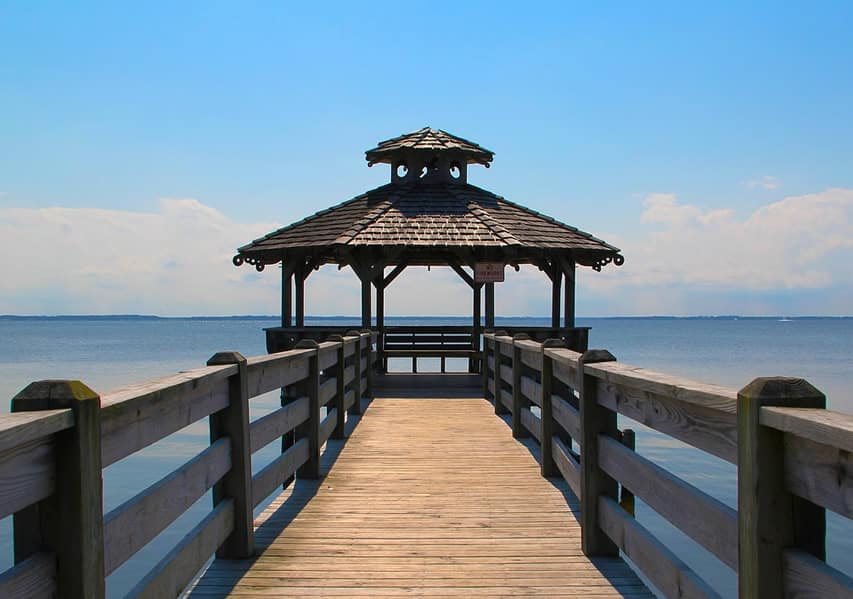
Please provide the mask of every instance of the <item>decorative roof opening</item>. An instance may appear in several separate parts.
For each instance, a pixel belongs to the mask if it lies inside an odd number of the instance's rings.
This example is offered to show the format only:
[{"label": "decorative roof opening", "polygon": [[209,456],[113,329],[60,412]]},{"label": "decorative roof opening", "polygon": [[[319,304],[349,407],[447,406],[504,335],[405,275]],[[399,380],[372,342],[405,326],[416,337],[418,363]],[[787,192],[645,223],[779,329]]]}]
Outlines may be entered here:
[{"label": "decorative roof opening", "polygon": [[369,166],[379,163],[386,163],[392,166],[391,183],[437,183],[450,182],[465,183],[467,179],[467,164],[480,164],[488,168],[494,156],[492,152],[473,142],[440,130],[426,127],[417,131],[380,142],[376,147],[366,152],[366,157]]}]

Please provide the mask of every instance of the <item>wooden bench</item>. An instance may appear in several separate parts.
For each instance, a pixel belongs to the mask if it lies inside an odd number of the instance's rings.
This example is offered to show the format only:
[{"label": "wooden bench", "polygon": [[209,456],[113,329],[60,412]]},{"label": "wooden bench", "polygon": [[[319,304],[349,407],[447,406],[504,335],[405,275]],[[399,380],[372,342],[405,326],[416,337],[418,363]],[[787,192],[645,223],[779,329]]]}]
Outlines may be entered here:
[{"label": "wooden bench", "polygon": [[465,358],[469,360],[469,371],[478,371],[480,357],[479,340],[470,327],[386,327],[382,336],[382,367],[387,373],[388,358],[412,358],[412,372],[417,372],[417,358],[440,358],[441,372],[446,372],[446,358]]}]

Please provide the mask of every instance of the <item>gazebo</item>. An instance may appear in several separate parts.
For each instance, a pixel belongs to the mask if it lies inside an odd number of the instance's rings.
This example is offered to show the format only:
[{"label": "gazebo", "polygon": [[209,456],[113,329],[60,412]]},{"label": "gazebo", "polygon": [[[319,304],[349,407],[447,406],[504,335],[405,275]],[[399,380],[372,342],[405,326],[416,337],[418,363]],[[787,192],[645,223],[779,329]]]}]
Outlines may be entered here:
[{"label": "gazebo", "polygon": [[[305,325],[305,281],[312,272],[325,264],[351,267],[361,282],[361,327],[378,329],[380,354],[383,346],[385,289],[409,266],[450,266],[472,290],[472,325],[470,333],[474,349],[479,349],[483,302],[486,329],[494,328],[495,283],[503,280],[505,266],[536,265],[551,281],[551,328],[532,332],[534,337],[562,337],[571,348],[586,349],[586,330],[575,328],[575,274],[578,264],[597,270],[610,263],[621,265],[624,261],[619,249],[587,233],[466,182],[469,164],[489,167],[495,154],[478,144],[438,129],[425,128],[381,142],[365,153],[369,166],[380,163],[391,165],[391,182],[275,231],[240,248],[232,261],[237,266],[248,263],[260,271],[269,264],[280,264],[282,280],[281,327],[266,330],[268,350],[279,352],[310,332]],[[376,299],[373,312],[373,288]]]}]

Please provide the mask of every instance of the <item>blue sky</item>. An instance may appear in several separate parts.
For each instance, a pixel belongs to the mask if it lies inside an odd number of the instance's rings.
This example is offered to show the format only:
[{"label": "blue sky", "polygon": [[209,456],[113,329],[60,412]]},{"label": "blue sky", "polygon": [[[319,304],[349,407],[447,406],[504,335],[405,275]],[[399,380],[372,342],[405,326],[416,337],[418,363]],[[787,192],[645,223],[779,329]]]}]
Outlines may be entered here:
[{"label": "blue sky", "polygon": [[[276,313],[278,280],[273,270],[258,276],[229,264],[234,248],[271,229],[386,182],[386,167],[367,168],[362,152],[382,139],[430,125],[473,139],[497,153],[492,169],[471,168],[472,182],[595,234],[623,248],[627,264],[604,273],[583,273],[578,293],[580,314],[853,314],[853,44],[851,3],[600,3],[529,3],[524,10],[495,3],[115,3],[3,2],[0,6],[0,246],[6,258],[0,291],[0,313],[144,312],[162,314]],[[470,310],[464,289],[448,274],[412,272],[395,293],[400,311],[463,314]],[[357,288],[351,274],[323,271],[309,279],[309,313],[358,313]],[[511,314],[547,314],[547,286],[539,273],[521,273],[498,293],[498,309]],[[448,302],[425,300],[424,290],[447,286]]]}]

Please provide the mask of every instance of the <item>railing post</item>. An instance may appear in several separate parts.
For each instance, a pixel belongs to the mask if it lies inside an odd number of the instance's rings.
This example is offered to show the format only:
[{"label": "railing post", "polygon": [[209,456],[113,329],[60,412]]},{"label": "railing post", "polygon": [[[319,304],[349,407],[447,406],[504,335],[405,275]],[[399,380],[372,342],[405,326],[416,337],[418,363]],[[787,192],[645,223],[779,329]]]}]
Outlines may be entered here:
[{"label": "railing post", "polygon": [[237,352],[218,352],[207,361],[208,366],[236,364],[238,369],[237,373],[229,378],[229,403],[227,407],[210,415],[209,420],[211,444],[223,437],[230,438],[231,452],[231,468],[213,488],[213,503],[214,507],[226,499],[234,499],[234,526],[231,533],[216,552],[217,557],[228,559],[244,559],[252,556],[254,552],[253,510],[251,452],[249,433],[248,379],[246,358]]},{"label": "railing post", "polygon": [[561,339],[546,339],[542,344],[542,363],[541,382],[542,396],[541,415],[542,431],[540,447],[541,475],[546,478],[557,474],[557,469],[553,457],[553,442],[554,428],[552,399],[553,389],[553,361],[545,352],[545,348],[560,347],[566,347]]},{"label": "railing post", "polygon": [[374,369],[372,345],[373,345],[372,336],[372,329],[363,329],[362,332],[367,334],[366,338],[367,344],[366,343],[367,385],[365,391],[365,396],[368,398],[372,398],[373,390],[373,375]]},{"label": "railing post", "polygon": [[490,399],[489,385],[489,373],[488,358],[490,354],[490,347],[494,344],[485,336],[493,331],[489,330],[485,330],[483,336],[482,368],[483,397],[486,399]]},{"label": "railing post", "polygon": [[13,518],[15,563],[19,563],[37,551],[47,550],[55,553],[57,561],[56,587],[63,598],[80,599],[102,599],[105,595],[103,517],[103,492],[101,450],[100,396],[79,381],[49,380],[31,383],[12,400],[11,411],[16,412],[71,408],[74,414],[75,427],[56,434],[54,449],[56,477],[54,493],[46,499],[15,514]]},{"label": "railing post", "polygon": [[521,359],[521,348],[516,345],[515,341],[520,340],[526,340],[530,337],[523,333],[519,333],[513,336],[513,373],[512,380],[512,436],[517,439],[530,437],[530,433],[526,429],[522,423],[521,414],[523,408],[528,407],[529,403],[525,400],[521,391],[521,379],[523,372],[523,365]]},{"label": "railing post", "polygon": [[331,434],[331,438],[336,439],[343,439],[345,435],[345,421],[346,417],[344,404],[346,391],[344,378],[346,369],[345,360],[345,346],[344,337],[340,335],[330,335],[327,340],[339,342],[340,345],[337,351],[337,363],[335,369],[336,383],[336,394],[334,400],[334,406],[336,410],[336,425]]},{"label": "railing post", "polygon": [[309,442],[309,458],[297,471],[297,478],[318,478],[320,474],[320,431],[319,374],[318,343],[314,340],[304,339],[296,344],[295,349],[314,349],[308,358],[309,362],[309,373],[306,379],[297,384],[298,395],[309,397],[309,418],[297,427],[296,439],[307,438]]},{"label": "railing post", "polygon": [[346,336],[356,336],[356,345],[354,365],[355,365],[355,377],[353,383],[353,389],[355,397],[353,404],[349,410],[349,415],[357,415],[361,414],[362,381],[362,374],[361,364],[363,347],[365,347],[365,338],[363,334],[356,330],[351,330],[346,332]]},{"label": "railing post", "polygon": [[[494,405],[494,411],[496,415],[503,415],[509,413],[509,409],[503,404],[502,395],[502,387],[504,383],[502,376],[502,366],[503,354],[501,348],[501,344],[508,341],[499,341],[496,337],[509,337],[507,331],[497,331],[494,346],[494,376],[495,382]],[[513,343],[510,338],[509,343]]]},{"label": "railing post", "polygon": [[737,416],[738,428],[738,582],[740,599],[780,599],[784,594],[783,579],[783,548],[801,547],[823,559],[825,555],[825,510],[805,500],[795,497],[785,489],[784,470],[784,432],[760,425],[760,409],[765,406],[815,408],[825,408],[825,396],[802,378],[757,378],[738,392]]},{"label": "railing post", "polygon": [[[635,496],[631,491],[620,484],[620,495],[619,504],[626,512],[633,516],[635,515]],[[626,447],[632,451],[636,451],[636,435],[634,429],[624,429],[621,433],[621,443]]]},{"label": "railing post", "polygon": [[598,466],[598,437],[602,434],[616,438],[618,432],[616,413],[598,404],[597,399],[598,379],[585,373],[585,364],[615,361],[615,357],[606,350],[589,350],[581,355],[578,365],[579,395],[581,434],[581,502],[582,546],[584,554],[588,556],[618,556],[618,548],[600,528],[598,514],[598,498],[603,495],[618,500],[618,484]]}]

